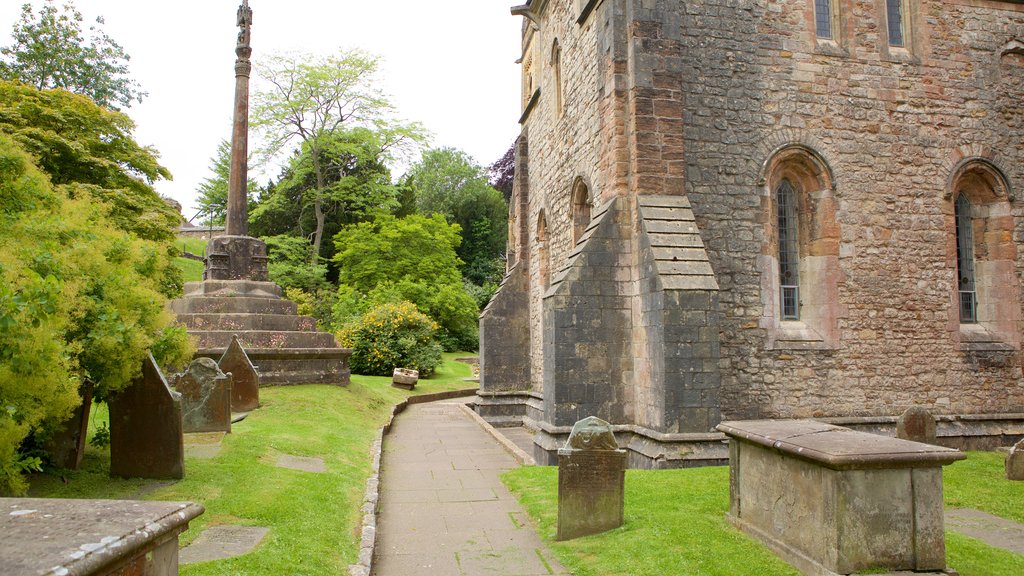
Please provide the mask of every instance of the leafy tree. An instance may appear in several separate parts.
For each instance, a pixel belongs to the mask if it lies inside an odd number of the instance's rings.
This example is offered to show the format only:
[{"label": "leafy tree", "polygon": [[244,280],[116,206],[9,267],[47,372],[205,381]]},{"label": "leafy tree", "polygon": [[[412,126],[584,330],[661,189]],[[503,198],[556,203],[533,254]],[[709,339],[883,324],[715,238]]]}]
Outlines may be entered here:
[{"label": "leafy tree", "polygon": [[[375,213],[388,210],[396,205],[396,193],[386,161],[389,146],[388,135],[363,128],[339,129],[321,141],[320,162],[324,188],[318,188],[315,165],[311,147],[303,143],[270,193],[254,206],[250,216],[251,231],[258,236],[289,234],[307,239],[314,244],[317,225],[315,204],[317,197],[321,198],[320,211],[324,216],[323,233],[329,237],[337,233],[343,225],[371,219]],[[321,244],[319,258],[329,262],[334,253],[334,245],[328,242]],[[309,260],[314,260],[310,251]]]},{"label": "leafy tree", "polygon": [[501,157],[488,167],[490,178],[490,185],[501,192],[507,203],[511,201],[512,191],[514,179],[515,167],[515,151],[518,138]]},{"label": "leafy tree", "polygon": [[[72,198],[87,197],[101,202],[106,208],[108,218],[120,228],[142,239],[156,242],[163,258],[168,260],[177,253],[173,245],[175,228],[180,221],[180,214],[155,192],[151,184],[159,178],[170,178],[170,173],[158,163],[157,154],[152,148],[140,146],[132,137],[133,123],[126,115],[99,107],[86,97],[61,90],[39,90],[22,84],[0,81],[0,133],[5,133],[35,157],[37,164],[62,193]],[[165,295],[172,296],[181,291],[182,279],[176,268],[160,266],[163,271],[162,287]]]},{"label": "leafy tree", "polygon": [[[202,181],[198,188],[197,204],[200,209],[200,213],[206,215],[205,225],[224,225],[226,217],[227,201],[231,162],[231,142],[223,139],[218,145],[215,155],[211,160],[210,170],[213,174]],[[250,206],[254,205],[252,199],[259,193],[259,185],[253,180],[249,180],[247,184],[247,191]]]},{"label": "leafy tree", "polygon": [[252,126],[266,137],[265,156],[276,156],[297,139],[302,145],[300,156],[308,157],[308,167],[302,171],[312,176],[313,185],[311,196],[314,222],[311,263],[315,265],[319,262],[327,215],[324,206],[330,195],[331,182],[326,158],[340,141],[332,137],[344,130],[359,127],[368,129],[379,135],[382,148],[387,154],[424,138],[423,128],[415,124],[404,125],[391,120],[393,109],[390,103],[373,84],[378,65],[378,58],[359,51],[347,51],[335,56],[319,56],[307,54],[273,55],[259,62],[258,71],[270,88],[254,93],[252,109]]},{"label": "leafy tree", "polygon": [[341,331],[339,338],[343,344],[354,349],[350,361],[352,369],[358,373],[367,375],[390,376],[396,367],[415,369],[425,376],[432,374],[441,361],[441,347],[434,337],[437,330],[437,324],[417,310],[416,306],[408,302],[379,305],[365,313],[359,321]]},{"label": "leafy tree", "polygon": [[67,187],[54,187],[34,163],[34,159],[10,136],[0,133],[0,407],[0,492],[19,492],[25,487],[20,475],[35,463],[18,449],[28,434],[44,434],[65,419],[80,400],[77,393],[80,380],[93,380],[97,397],[102,400],[128,384],[140,371],[143,358],[151,349],[163,365],[180,365],[192,355],[185,330],[174,326],[172,315],[166,310],[159,280],[170,263],[160,256],[157,243],[140,239],[111,220],[107,207],[84,194],[74,199],[66,195]]},{"label": "leafy tree", "polygon": [[69,0],[59,9],[53,0],[46,0],[37,15],[29,3],[23,5],[20,20],[13,25],[12,36],[15,43],[0,49],[0,54],[5,58],[0,63],[0,77],[9,80],[16,80],[40,89],[60,88],[89,97],[102,107],[115,109],[119,106],[130,107],[133,101],[141,102],[146,93],[142,92],[139,85],[127,75],[130,56],[100,28],[104,23],[103,17],[97,17],[95,25],[88,27],[88,39],[82,29],[83,16]]},{"label": "leafy tree", "polygon": [[478,285],[496,281],[495,270],[504,268],[494,262],[503,256],[507,240],[507,205],[500,193],[489,185],[486,170],[479,166],[464,152],[451,148],[442,148],[425,151],[420,161],[410,169],[409,174],[415,192],[418,209],[425,214],[442,214],[451,222],[459,224],[463,232],[463,241],[457,253],[466,264],[465,277]]},{"label": "leafy tree", "polygon": [[286,289],[290,288],[313,294],[327,287],[326,276],[326,265],[322,264],[314,265],[309,264],[310,254],[312,248],[307,239],[284,235],[263,238],[268,248],[268,272],[271,280]]}]

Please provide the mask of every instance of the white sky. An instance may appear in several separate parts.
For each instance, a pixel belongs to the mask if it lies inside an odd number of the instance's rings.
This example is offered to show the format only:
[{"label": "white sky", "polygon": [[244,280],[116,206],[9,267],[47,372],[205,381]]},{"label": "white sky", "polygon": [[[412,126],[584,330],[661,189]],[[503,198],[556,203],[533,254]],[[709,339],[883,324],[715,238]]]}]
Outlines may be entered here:
[{"label": "white sky", "polygon": [[[249,0],[254,12],[252,38],[254,61],[265,53],[290,50],[329,54],[340,49],[358,48],[383,57],[379,85],[390,95],[402,119],[422,122],[434,136],[430,145],[460,147],[485,166],[500,157],[518,134],[519,98],[519,68],[514,62],[519,56],[521,18],[511,16],[508,8],[520,0],[448,0],[440,3],[421,0]],[[156,190],[183,203],[186,218],[194,216],[195,188],[210,174],[209,167],[219,141],[230,137],[233,99],[237,0],[73,0],[88,25],[100,14],[106,19],[103,29],[131,55],[130,72],[150,96],[126,111],[137,122],[136,141],[157,148],[163,164],[173,173],[174,181],[157,183]],[[0,45],[10,45],[10,31],[25,0],[0,1]],[[263,185],[268,175],[250,172]],[[37,9],[43,0],[31,1]]]}]

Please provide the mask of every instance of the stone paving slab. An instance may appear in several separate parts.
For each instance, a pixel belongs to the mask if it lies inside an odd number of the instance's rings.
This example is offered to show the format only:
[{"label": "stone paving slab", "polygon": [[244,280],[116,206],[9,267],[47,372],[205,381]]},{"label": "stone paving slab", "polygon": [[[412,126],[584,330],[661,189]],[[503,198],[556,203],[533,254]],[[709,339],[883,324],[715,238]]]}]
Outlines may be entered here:
[{"label": "stone paving slab", "polygon": [[179,564],[187,564],[231,558],[247,554],[256,548],[269,532],[269,528],[259,527],[222,525],[207,528],[188,546],[179,551]]},{"label": "stone paving slab", "polygon": [[504,448],[462,411],[458,402],[443,402],[413,405],[397,418],[391,432],[386,438],[381,473],[381,495],[378,515],[376,555],[373,574],[379,576],[456,575],[545,576],[568,573],[541,542],[518,503],[500,481],[499,474],[518,465]]},{"label": "stone paving slab", "polygon": [[989,545],[1020,554],[1024,554],[1024,525],[977,510],[971,509],[950,509],[945,511],[945,522],[946,528],[982,541]]},{"label": "stone paving slab", "polygon": [[326,464],[322,458],[314,457],[301,457],[289,455],[280,455],[276,462],[276,466],[282,468],[314,473],[323,473],[327,472]]},{"label": "stone paving slab", "polygon": [[220,454],[222,447],[222,442],[226,434],[225,432],[209,432],[207,433],[189,433],[183,435],[185,454],[186,458],[207,459],[212,459],[216,457]]}]

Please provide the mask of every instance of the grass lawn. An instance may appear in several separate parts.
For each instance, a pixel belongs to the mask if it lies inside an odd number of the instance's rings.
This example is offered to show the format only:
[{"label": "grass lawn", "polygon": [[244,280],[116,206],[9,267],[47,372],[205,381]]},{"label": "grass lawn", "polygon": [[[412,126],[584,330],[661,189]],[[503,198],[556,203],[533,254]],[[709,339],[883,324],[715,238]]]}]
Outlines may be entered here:
[{"label": "grass lawn", "polygon": [[[578,576],[687,574],[692,575],[795,575],[799,574],[773,555],[765,548],[729,525],[725,519],[728,506],[728,469],[724,467],[663,471],[628,470],[626,478],[625,526],[609,532],[566,542],[554,542],[557,517],[557,467],[528,467],[510,471],[503,478],[538,525],[540,533],[563,564]],[[1024,523],[1024,483],[1012,483],[1003,479],[1003,455],[973,452],[968,459],[945,468],[944,479],[946,506],[975,508]],[[1024,573],[1024,557],[988,546],[982,542],[947,531],[947,563],[965,576],[1016,576]]]},{"label": "grass lawn", "polygon": [[[233,427],[233,432],[225,437],[219,456],[209,460],[186,458],[186,479],[174,482],[113,479],[109,477],[109,451],[90,447],[81,470],[36,475],[32,480],[32,497],[96,498],[142,498],[148,500],[195,501],[204,505],[207,512],[195,520],[182,536],[181,545],[189,543],[207,526],[226,524],[265,526],[271,529],[265,542],[253,553],[233,559],[183,566],[180,573],[185,576],[236,574],[255,575],[299,574],[303,575],[342,574],[357,558],[362,499],[370,469],[370,448],[380,426],[385,423],[393,405],[411,394],[391,387],[389,378],[354,376],[348,388],[318,385],[261,388],[261,408]],[[433,378],[421,380],[413,395],[475,387],[462,380],[472,374],[470,366],[452,361],[463,354],[445,354],[445,362]],[[273,465],[281,454],[323,457],[329,472],[317,474],[278,468]],[[104,405],[94,412],[93,429],[107,419]]]},{"label": "grass lawn", "polygon": [[[205,265],[201,262],[181,257],[175,258],[174,263],[182,272],[186,282],[201,281]],[[204,256],[207,240],[196,238],[180,238],[175,241],[175,246],[180,250],[190,252],[199,256]]]}]

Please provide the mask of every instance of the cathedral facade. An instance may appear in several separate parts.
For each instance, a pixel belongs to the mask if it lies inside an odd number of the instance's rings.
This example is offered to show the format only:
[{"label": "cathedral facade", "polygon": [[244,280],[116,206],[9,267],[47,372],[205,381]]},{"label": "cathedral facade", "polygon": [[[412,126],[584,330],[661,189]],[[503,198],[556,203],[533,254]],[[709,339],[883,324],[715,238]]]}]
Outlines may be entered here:
[{"label": "cathedral facade", "polygon": [[1024,1],[1014,0],[534,0],[512,11],[523,18],[521,135],[510,215],[508,271],[501,289],[481,317],[481,386],[476,409],[495,425],[524,425],[533,430],[537,461],[549,462],[575,422],[590,415],[612,422],[635,467],[680,467],[725,461],[728,451],[714,428],[723,419],[812,418],[882,433],[894,430],[895,417],[911,406],[922,406],[937,416],[940,441],[959,448],[999,445],[1024,434],[1022,277],[1024,270]]}]

